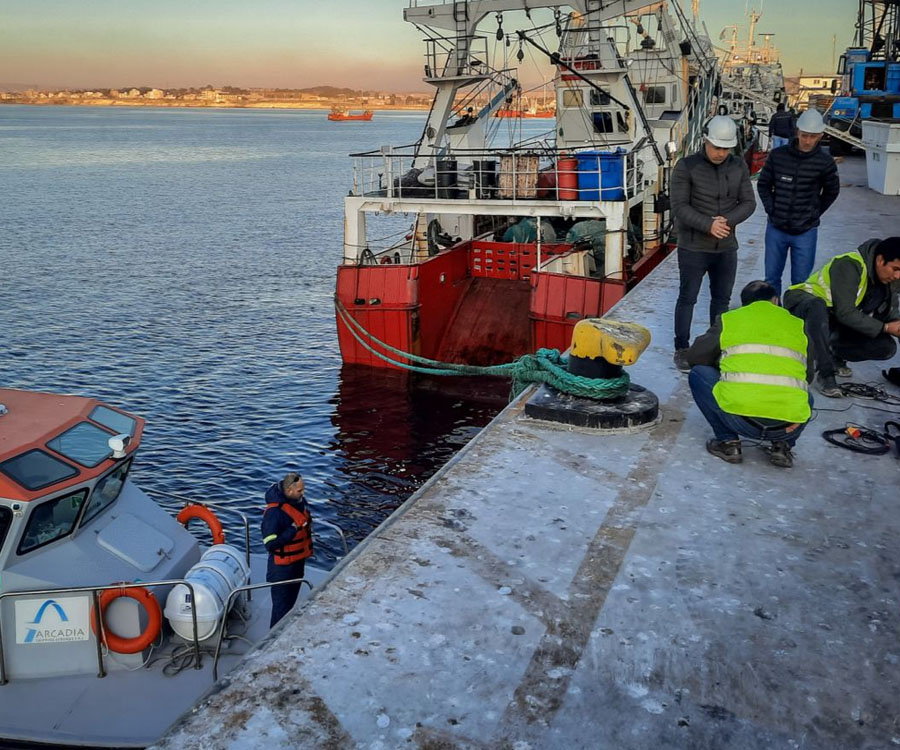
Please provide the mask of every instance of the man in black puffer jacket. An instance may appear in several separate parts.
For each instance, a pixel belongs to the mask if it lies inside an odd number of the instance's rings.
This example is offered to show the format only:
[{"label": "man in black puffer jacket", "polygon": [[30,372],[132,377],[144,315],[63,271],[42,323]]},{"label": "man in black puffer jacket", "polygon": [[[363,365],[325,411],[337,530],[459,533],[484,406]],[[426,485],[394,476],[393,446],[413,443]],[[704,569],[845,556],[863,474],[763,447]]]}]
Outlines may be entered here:
[{"label": "man in black puffer jacket", "polygon": [[756,206],[746,162],[730,152],[737,142],[736,124],[729,116],[715,116],[707,125],[704,144],[699,152],[683,158],[673,170],[671,181],[671,206],[676,225],[680,284],[674,319],[675,366],[683,372],[691,371],[685,355],[689,346],[693,310],[705,275],[709,274],[710,296],[710,325],[722,313],[728,309],[736,273],[738,243],[735,234],[736,226],[751,216]]},{"label": "man in black puffer jacket", "polygon": [[798,134],[791,144],[774,149],[770,154],[758,178],[758,193],[768,216],[765,240],[765,279],[780,294],[782,276],[789,251],[791,255],[791,285],[807,280],[814,267],[818,228],[821,216],[837,199],[840,189],[839,177],[834,159],[820,147],[820,142],[825,126],[820,114],[814,110],[807,110],[797,121]]}]

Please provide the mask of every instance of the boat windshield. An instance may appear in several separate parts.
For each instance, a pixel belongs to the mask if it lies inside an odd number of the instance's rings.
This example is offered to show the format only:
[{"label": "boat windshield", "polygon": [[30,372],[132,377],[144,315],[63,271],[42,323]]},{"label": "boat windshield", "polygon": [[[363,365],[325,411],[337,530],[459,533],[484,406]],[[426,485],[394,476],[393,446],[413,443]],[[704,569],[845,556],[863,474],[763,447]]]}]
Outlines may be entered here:
[{"label": "boat windshield", "polygon": [[93,421],[112,430],[117,434],[126,434],[133,436],[135,431],[136,423],[135,419],[105,406],[96,406],[88,417]]},{"label": "boat windshield", "polygon": [[8,531],[12,521],[13,515],[11,510],[6,507],[0,506],[0,550],[2,550],[6,537]]},{"label": "boat windshield", "polygon": [[87,489],[82,489],[76,492],[66,495],[35,505],[31,511],[27,524],[17,551],[20,555],[68,535],[73,531],[80,510],[87,496]]},{"label": "boat windshield", "polygon": [[89,422],[81,422],[73,427],[47,442],[47,447],[57,453],[75,461],[85,467],[92,468],[99,464],[111,455],[112,451],[108,443],[111,436],[109,432]]},{"label": "boat windshield", "polygon": [[28,490],[36,490],[75,476],[79,473],[76,468],[62,461],[39,449],[35,449],[9,459],[0,463],[0,471]]},{"label": "boat windshield", "polygon": [[119,465],[111,472],[97,482],[91,495],[82,524],[83,525],[95,517],[117,499],[125,482],[131,464],[130,460]]}]

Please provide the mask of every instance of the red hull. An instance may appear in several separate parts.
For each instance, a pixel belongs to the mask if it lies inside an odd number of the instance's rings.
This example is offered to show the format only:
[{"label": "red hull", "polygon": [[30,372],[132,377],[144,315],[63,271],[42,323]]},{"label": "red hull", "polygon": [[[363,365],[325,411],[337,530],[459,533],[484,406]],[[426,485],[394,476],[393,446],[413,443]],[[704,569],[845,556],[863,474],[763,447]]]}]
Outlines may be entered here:
[{"label": "red hull", "polygon": [[337,112],[333,112],[329,113],[328,120],[333,121],[370,121],[373,116],[373,112],[367,109],[365,112],[358,114],[352,114]]},{"label": "red hull", "polygon": [[[336,299],[369,334],[397,349],[436,360],[479,365],[499,364],[543,347],[567,350],[574,325],[583,318],[601,316],[623,297],[628,288],[654,268],[667,253],[663,249],[644,258],[630,270],[631,281],[605,280],[563,274],[534,271],[536,249],[534,244],[473,241],[413,265],[338,266]],[[339,343],[344,363],[397,368],[361,344],[338,316]],[[543,257],[569,250],[569,245],[543,245]],[[367,341],[370,346],[391,358],[404,362],[403,358]]]},{"label": "red hull", "polygon": [[533,118],[548,119],[556,117],[555,111],[547,110],[532,112],[517,110],[501,109],[496,112],[495,116],[501,118]]}]

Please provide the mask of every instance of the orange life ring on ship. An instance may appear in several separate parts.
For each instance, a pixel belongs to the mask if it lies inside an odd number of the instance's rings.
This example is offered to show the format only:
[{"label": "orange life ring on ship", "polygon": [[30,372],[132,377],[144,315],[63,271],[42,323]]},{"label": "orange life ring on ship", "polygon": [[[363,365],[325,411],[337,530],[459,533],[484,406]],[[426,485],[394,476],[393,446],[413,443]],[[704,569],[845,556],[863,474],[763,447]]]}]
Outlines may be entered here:
[{"label": "orange life ring on ship", "polygon": [[213,511],[206,506],[201,504],[191,504],[184,507],[176,516],[176,520],[181,523],[186,527],[189,521],[193,519],[199,519],[204,521],[211,530],[214,544],[225,544],[225,534],[222,524],[216,516]]},{"label": "orange life ring on ship", "polygon": [[[162,622],[162,614],[160,606],[154,594],[144,587],[136,586],[129,586],[120,588],[103,590],[99,598],[100,615],[104,620],[104,641],[110,650],[122,654],[132,654],[141,652],[152,644],[160,633]],[[131,638],[120,637],[111,632],[105,625],[105,612],[110,603],[121,597],[127,597],[135,600],[143,606],[148,616],[148,624],[144,631],[138,636]],[[97,633],[96,611],[92,608],[91,621],[92,630]]]}]

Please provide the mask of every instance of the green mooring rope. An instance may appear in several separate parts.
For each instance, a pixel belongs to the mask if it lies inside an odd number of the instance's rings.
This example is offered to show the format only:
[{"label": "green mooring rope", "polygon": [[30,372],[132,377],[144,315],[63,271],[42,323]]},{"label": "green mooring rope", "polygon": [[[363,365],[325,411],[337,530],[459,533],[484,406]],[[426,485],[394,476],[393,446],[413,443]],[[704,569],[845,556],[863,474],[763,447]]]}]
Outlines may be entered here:
[{"label": "green mooring rope", "polygon": [[[607,399],[623,395],[628,389],[631,380],[625,371],[619,378],[607,379],[588,378],[571,374],[564,368],[567,361],[558,350],[541,348],[534,354],[525,354],[513,362],[491,366],[479,366],[441,362],[402,351],[378,339],[353,318],[337,298],[335,304],[339,318],[358,342],[368,351],[394,366],[411,371],[436,376],[491,376],[508,377],[512,379],[512,396],[518,395],[529,383],[544,382],[562,392],[576,396],[597,399]],[[363,336],[389,352],[416,364],[400,361],[378,351],[364,340]]]}]

